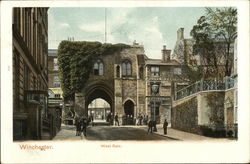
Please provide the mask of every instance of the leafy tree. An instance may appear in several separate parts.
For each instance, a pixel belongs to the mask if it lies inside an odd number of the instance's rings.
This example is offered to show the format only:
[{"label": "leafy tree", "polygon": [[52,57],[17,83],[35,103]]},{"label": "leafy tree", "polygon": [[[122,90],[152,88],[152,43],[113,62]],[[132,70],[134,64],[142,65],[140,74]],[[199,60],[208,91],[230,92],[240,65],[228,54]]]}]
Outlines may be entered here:
[{"label": "leafy tree", "polygon": [[[199,55],[201,60],[201,65],[206,66],[205,71],[206,71],[205,76],[210,76],[214,75],[218,77],[221,72],[225,72],[223,76],[230,76],[233,63],[233,50],[232,45],[234,41],[237,36],[237,9],[229,7],[231,8],[215,8],[217,9],[210,8],[206,8],[206,12],[205,16],[201,16],[197,22],[197,24],[193,26],[191,33],[195,40],[194,53]],[[224,71],[220,70],[223,65]]]}]

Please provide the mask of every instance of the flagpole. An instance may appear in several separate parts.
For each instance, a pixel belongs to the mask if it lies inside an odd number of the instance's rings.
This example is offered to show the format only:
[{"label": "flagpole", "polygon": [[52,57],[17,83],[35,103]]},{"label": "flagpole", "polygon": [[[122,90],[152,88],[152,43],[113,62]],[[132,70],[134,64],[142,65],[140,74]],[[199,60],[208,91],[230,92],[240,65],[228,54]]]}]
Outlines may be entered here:
[{"label": "flagpole", "polygon": [[105,44],[107,41],[107,33],[106,29],[107,23],[106,11],[106,7],[105,9]]}]

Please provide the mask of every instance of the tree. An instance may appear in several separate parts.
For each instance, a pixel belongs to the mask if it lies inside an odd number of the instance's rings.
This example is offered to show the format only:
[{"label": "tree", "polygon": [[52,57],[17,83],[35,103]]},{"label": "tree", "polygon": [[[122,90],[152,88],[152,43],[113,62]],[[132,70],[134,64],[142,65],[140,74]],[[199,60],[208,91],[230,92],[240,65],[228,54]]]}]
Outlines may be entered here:
[{"label": "tree", "polygon": [[[192,27],[191,34],[195,40],[194,49],[194,53],[199,55],[201,60],[201,65],[206,66],[205,72],[206,70],[205,76],[213,75],[219,77],[221,72],[223,72],[224,76],[231,76],[231,71],[233,64],[233,50],[232,45],[234,41],[237,36],[237,9],[229,7],[231,8],[215,8],[217,9],[210,8],[206,8],[206,12],[205,16],[201,16],[197,22],[198,23]],[[225,69],[221,70],[220,69],[222,65]]]}]

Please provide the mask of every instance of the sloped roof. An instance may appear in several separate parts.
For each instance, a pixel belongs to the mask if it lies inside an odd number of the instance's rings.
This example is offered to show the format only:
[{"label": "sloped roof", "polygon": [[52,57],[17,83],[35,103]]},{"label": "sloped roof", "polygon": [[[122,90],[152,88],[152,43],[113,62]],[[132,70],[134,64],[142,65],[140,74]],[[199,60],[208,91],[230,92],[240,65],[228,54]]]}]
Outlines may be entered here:
[{"label": "sloped roof", "polygon": [[147,60],[146,61],[146,65],[180,65],[180,63],[175,60],[173,60],[171,59],[170,61],[166,62],[160,59],[149,59]]}]

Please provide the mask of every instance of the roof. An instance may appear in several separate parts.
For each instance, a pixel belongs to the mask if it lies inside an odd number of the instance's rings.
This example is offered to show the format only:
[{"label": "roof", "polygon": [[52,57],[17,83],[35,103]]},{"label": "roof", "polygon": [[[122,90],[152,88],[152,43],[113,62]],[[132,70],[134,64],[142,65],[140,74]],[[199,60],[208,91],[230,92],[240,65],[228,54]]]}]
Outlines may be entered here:
[{"label": "roof", "polygon": [[56,49],[48,49],[48,56],[57,56],[58,50]]},{"label": "roof", "polygon": [[160,59],[150,59],[146,60],[146,65],[179,65],[180,63],[175,60],[171,60],[167,62],[165,62]]}]

